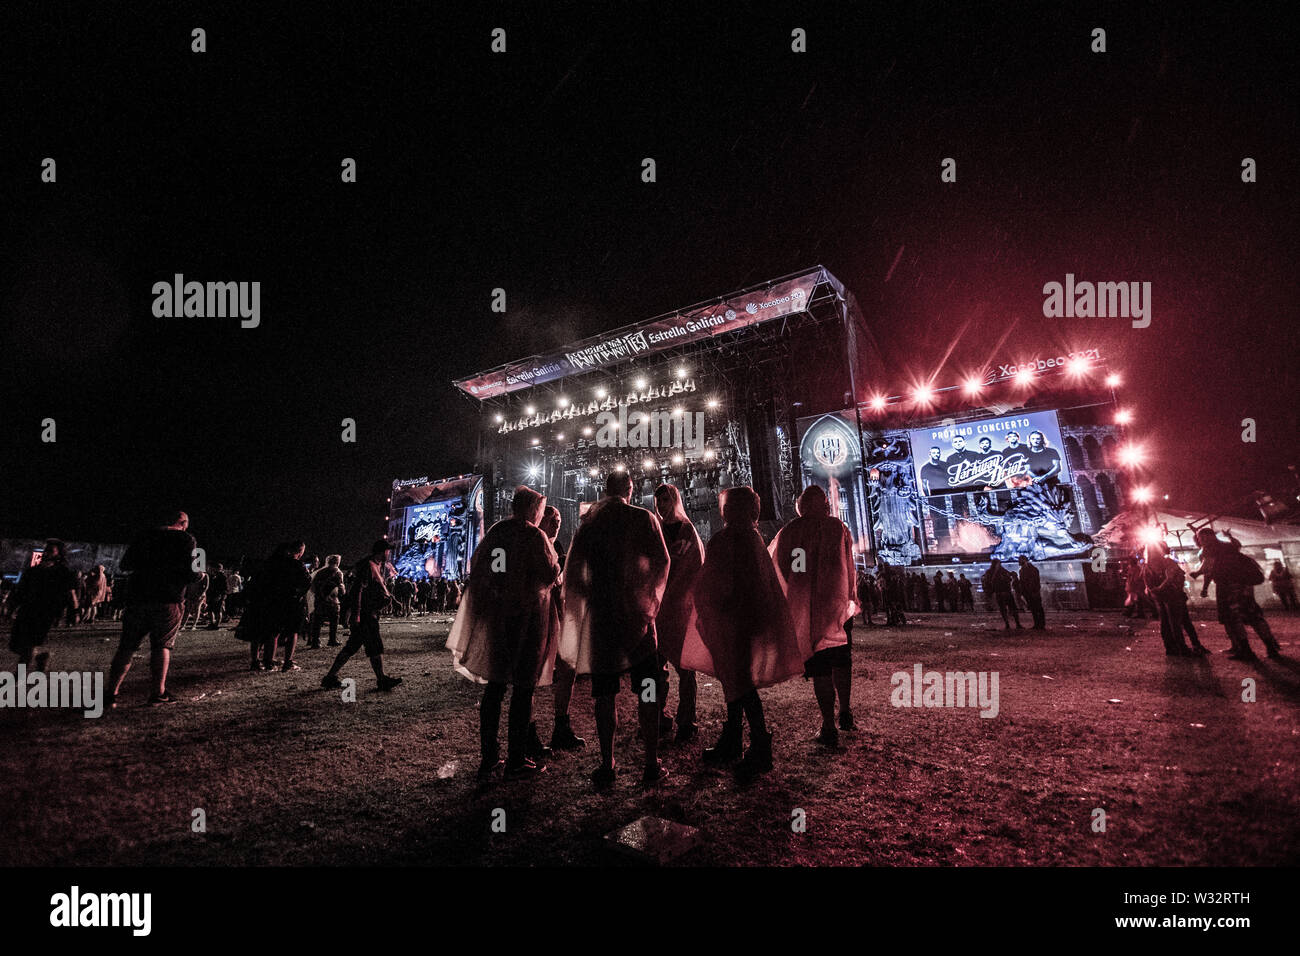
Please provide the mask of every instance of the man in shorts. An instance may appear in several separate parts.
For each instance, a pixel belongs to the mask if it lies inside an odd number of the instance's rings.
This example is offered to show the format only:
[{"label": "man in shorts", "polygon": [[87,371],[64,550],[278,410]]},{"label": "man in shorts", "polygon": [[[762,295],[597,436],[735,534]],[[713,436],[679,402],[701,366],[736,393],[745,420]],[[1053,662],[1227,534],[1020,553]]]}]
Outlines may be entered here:
[{"label": "man in shorts", "polygon": [[135,654],[147,636],[150,641],[153,689],[148,703],[155,705],[175,703],[177,699],[167,691],[166,684],[172,651],[183,619],[182,601],[187,587],[202,576],[194,567],[196,548],[194,539],[188,532],[188,515],[183,512],[172,512],[163,526],[146,531],[129,546],[120,563],[121,569],[130,573],[119,648],[112,661],[108,682],[111,707],[115,707],[119,691]]}]

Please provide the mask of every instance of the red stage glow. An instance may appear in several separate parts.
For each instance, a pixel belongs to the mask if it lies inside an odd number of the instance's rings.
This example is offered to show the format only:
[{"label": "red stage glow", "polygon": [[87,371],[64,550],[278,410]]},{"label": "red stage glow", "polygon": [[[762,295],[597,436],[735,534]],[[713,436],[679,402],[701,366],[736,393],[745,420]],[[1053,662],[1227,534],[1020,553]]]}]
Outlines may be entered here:
[{"label": "red stage glow", "polygon": [[1108,375],[1104,383],[1109,387],[1113,388],[1118,387],[1121,383],[1120,375],[1111,373],[1113,374]]},{"label": "red stage glow", "polygon": [[1122,409],[1117,412],[1115,418],[1116,423],[1120,425],[1129,425],[1133,420],[1133,414],[1130,410]]}]

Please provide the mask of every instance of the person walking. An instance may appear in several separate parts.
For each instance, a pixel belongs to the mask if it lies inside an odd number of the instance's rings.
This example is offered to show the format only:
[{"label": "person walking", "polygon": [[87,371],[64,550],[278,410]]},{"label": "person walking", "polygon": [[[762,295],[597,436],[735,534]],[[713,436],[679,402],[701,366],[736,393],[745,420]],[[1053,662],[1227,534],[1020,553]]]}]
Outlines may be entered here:
[{"label": "person walking", "polygon": [[1032,616],[1033,623],[1032,630],[1045,630],[1045,616],[1041,592],[1041,577],[1038,568],[1030,562],[1029,557],[1023,554],[1018,557],[1019,571],[1015,581],[1016,589]]},{"label": "person walking", "polygon": [[353,578],[341,609],[349,623],[349,638],[338,653],[330,669],[322,679],[321,686],[326,689],[337,689],[343,685],[338,673],[357,651],[363,648],[370,661],[380,691],[389,691],[402,683],[402,678],[385,674],[382,657],[384,648],[380,634],[379,613],[392,599],[384,579],[384,570],[392,545],[385,539],[380,539],[373,544],[369,556],[358,561],[353,569]]},{"label": "person walking", "polygon": [[66,560],[66,545],[61,539],[49,539],[45,543],[39,563],[25,569],[9,597],[12,622],[9,647],[17,656],[17,663],[37,671],[47,671],[50,654],[44,648],[49,632],[69,608],[76,609],[78,602],[78,580]]}]

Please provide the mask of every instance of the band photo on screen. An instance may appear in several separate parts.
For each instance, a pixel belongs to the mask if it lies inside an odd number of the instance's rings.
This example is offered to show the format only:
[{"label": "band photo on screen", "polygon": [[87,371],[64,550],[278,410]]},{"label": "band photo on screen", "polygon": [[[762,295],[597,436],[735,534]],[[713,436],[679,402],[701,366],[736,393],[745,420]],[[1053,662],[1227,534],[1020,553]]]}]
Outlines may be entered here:
[{"label": "band photo on screen", "polygon": [[660,944],[681,916],[700,945],[768,945],[777,913],[816,926],[847,906],[873,946],[976,939],[1009,952],[1064,941],[1207,939],[1227,948],[1281,932],[1300,851],[1300,271],[1297,26],[1287,4],[675,3],[73,4],[12,0],[0,17],[0,601],[0,867],[15,945],[145,939],[368,947],[465,928],[552,937],[563,919],[593,945]]}]

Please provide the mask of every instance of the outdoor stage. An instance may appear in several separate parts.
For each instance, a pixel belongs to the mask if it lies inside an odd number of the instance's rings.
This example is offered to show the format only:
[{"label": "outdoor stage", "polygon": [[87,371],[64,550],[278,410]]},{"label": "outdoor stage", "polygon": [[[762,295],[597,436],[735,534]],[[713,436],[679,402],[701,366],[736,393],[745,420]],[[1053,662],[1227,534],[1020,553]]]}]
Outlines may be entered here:
[{"label": "outdoor stage", "polygon": [[[131,670],[120,709],[93,721],[67,712],[5,710],[0,715],[0,772],[8,783],[1,863],[77,865],[615,864],[602,836],[649,813],[698,827],[703,842],[679,861],[684,865],[793,864],[991,865],[1280,865],[1300,859],[1300,751],[1300,616],[1271,616],[1287,657],[1248,664],[1225,659],[1222,627],[1201,616],[1205,643],[1217,653],[1207,660],[1165,659],[1154,622],[1135,626],[1111,611],[1050,615],[1047,635],[1006,633],[992,616],[983,613],[922,615],[906,630],[855,629],[854,708],[859,728],[830,753],[812,744],[817,712],[810,685],[796,679],[763,693],[776,740],[776,769],[746,788],[699,761],[699,749],[717,734],[724,707],[717,683],[705,678],[700,694],[701,743],[660,753],[672,774],[661,788],[646,794],[635,785],[638,750],[630,694],[621,695],[617,756],[628,772],[607,795],[592,792],[594,729],[586,683],[580,683],[573,703],[574,728],[590,743],[579,755],[558,755],[537,781],[477,786],[479,687],[455,675],[444,647],[447,618],[384,621],[388,667],[407,681],[390,695],[377,693],[363,660],[344,672],[358,681],[355,705],[317,687],[332,651],[300,651],[301,672],[249,674],[246,648],[226,630],[182,633],[170,685],[182,702],[166,709],[145,707],[147,667]],[[910,673],[919,661],[926,670],[1000,671],[1000,714],[987,720],[973,710],[913,710],[890,707],[891,673]],[[106,625],[53,635],[52,649],[60,669],[104,668],[119,629]],[[544,736],[550,733],[551,693],[541,690],[534,709]],[[1245,676],[1258,682],[1258,703],[1240,701]],[[506,809],[507,833],[489,829],[494,808]],[[1096,807],[1108,814],[1105,834],[1090,828]],[[806,811],[807,832],[790,830],[794,810]],[[190,829],[196,807],[206,813],[207,833]]]}]

